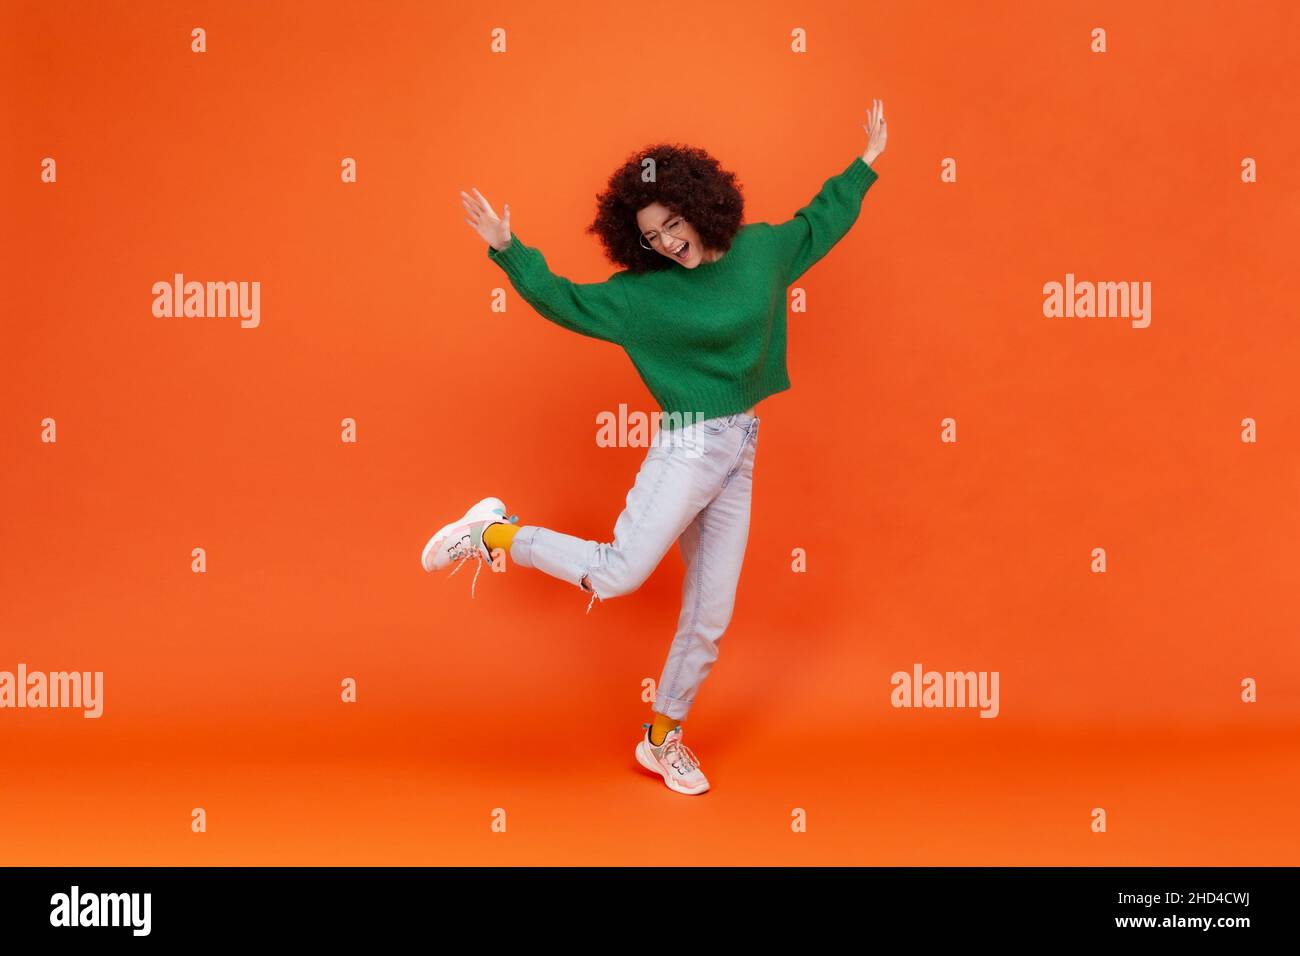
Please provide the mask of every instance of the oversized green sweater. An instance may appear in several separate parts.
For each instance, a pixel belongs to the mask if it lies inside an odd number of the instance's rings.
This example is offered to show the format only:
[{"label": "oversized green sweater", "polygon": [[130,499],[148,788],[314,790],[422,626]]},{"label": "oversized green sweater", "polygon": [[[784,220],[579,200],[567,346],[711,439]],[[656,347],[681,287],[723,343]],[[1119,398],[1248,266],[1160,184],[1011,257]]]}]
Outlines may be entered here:
[{"label": "oversized green sweater", "polygon": [[638,273],[622,269],[603,282],[576,283],[551,272],[541,251],[523,244],[512,231],[510,243],[500,252],[489,246],[487,255],[506,272],[520,296],[545,318],[573,332],[621,345],[663,413],[678,413],[685,422],[742,412],[763,398],[790,387],[786,358],[786,289],[838,242],[856,221],[865,193],[879,176],[861,157],[855,157],[844,171],[826,180],[820,192],[788,221],[777,225],[757,221],[740,227],[730,247],[718,260],[689,269],[676,264],[664,270]]}]

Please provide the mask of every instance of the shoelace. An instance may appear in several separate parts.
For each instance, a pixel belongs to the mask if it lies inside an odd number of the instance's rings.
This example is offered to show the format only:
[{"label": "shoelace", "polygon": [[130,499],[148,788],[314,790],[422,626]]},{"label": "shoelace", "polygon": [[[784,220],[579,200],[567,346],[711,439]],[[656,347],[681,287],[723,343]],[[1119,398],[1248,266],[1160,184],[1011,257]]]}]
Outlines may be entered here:
[{"label": "shoelace", "polygon": [[[471,599],[475,596],[476,582],[485,560],[481,549],[473,545],[472,534],[463,535],[456,545],[451,559],[457,563],[448,577],[454,576],[461,568],[468,559],[474,559],[477,565],[471,586]],[[518,523],[518,515],[512,515],[507,518],[503,515],[504,520],[512,524]]]},{"label": "shoelace", "polygon": [[[676,728],[667,735],[664,745],[663,759],[681,773],[687,773],[694,769],[701,769],[701,763],[693,752],[684,743],[681,738],[681,731]],[[653,725],[644,722],[643,727],[649,729]]]}]

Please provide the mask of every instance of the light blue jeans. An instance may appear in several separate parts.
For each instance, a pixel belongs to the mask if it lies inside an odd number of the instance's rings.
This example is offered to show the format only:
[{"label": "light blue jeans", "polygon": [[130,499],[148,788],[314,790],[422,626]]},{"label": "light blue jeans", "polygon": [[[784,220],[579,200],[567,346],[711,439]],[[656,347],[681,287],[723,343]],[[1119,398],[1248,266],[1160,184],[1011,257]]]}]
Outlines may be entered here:
[{"label": "light blue jeans", "polygon": [[626,506],[617,519],[611,544],[583,539],[535,525],[522,526],[512,541],[509,557],[517,565],[535,568],[592,593],[592,602],[632,593],[649,577],[675,541],[679,543],[685,563],[682,602],[676,633],[658,684],[653,710],[675,720],[684,720],[700,687],[717,658],[720,640],[730,621],[748,537],[752,483],[759,419],[744,411],[658,432],[626,497]]}]

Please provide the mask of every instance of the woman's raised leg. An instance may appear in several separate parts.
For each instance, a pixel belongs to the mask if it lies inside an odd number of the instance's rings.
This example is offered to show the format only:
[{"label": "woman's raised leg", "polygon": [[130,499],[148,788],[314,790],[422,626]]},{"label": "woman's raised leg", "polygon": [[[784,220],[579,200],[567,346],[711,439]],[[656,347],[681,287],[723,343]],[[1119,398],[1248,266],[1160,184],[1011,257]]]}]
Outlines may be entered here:
[{"label": "woman's raised leg", "polygon": [[720,480],[718,457],[694,452],[692,446],[668,442],[652,444],[626,497],[626,506],[616,521],[611,543],[584,539],[536,525],[522,525],[511,544],[509,556],[517,565],[535,568],[586,590],[602,600],[634,592],[651,574],[673,544],[713,495]]}]

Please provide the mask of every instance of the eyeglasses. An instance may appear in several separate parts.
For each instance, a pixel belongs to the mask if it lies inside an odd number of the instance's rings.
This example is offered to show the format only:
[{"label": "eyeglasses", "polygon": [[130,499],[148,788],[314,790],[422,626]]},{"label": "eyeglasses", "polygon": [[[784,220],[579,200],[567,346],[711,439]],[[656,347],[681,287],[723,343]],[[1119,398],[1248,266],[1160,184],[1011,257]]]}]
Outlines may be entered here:
[{"label": "eyeglasses", "polygon": [[[681,238],[681,231],[685,225],[683,217],[676,217],[666,223],[663,232],[675,238]],[[641,246],[652,251],[653,247],[650,243],[658,242],[661,244],[661,234],[652,232],[647,239],[647,234],[643,234],[639,237]]]}]

